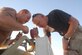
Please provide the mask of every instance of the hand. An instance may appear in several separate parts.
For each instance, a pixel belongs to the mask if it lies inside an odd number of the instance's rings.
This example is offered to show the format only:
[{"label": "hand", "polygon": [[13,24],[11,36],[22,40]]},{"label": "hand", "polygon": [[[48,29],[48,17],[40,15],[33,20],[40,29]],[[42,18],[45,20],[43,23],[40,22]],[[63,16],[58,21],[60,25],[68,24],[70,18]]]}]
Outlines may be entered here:
[{"label": "hand", "polygon": [[30,44],[31,48],[26,51],[31,52],[35,49],[35,44],[32,42],[30,42]]},{"label": "hand", "polygon": [[63,49],[66,50],[68,50],[68,45],[69,41],[64,38],[62,38]]},{"label": "hand", "polygon": [[26,26],[24,26],[23,29],[23,33],[26,34],[29,32],[29,28]]},{"label": "hand", "polygon": [[68,55],[68,50],[64,50],[64,55]]},{"label": "hand", "polygon": [[30,34],[32,38],[39,36],[38,35],[38,29],[36,28],[34,28],[30,30]]},{"label": "hand", "polygon": [[22,33],[19,32],[16,37],[15,40],[20,40],[18,39],[22,37]]}]

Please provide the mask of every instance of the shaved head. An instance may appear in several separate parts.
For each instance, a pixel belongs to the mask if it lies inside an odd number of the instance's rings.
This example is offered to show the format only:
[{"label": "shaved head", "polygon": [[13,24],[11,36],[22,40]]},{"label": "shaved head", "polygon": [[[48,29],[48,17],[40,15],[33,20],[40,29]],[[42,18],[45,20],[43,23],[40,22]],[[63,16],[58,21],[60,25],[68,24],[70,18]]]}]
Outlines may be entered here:
[{"label": "shaved head", "polygon": [[23,24],[29,21],[31,17],[31,12],[30,14],[29,10],[25,9],[23,9],[19,11],[17,15],[18,18],[17,21]]},{"label": "shaved head", "polygon": [[32,16],[32,19],[33,23],[40,27],[43,27],[44,28],[47,24],[46,18],[48,18],[44,15],[39,13],[35,14]]}]

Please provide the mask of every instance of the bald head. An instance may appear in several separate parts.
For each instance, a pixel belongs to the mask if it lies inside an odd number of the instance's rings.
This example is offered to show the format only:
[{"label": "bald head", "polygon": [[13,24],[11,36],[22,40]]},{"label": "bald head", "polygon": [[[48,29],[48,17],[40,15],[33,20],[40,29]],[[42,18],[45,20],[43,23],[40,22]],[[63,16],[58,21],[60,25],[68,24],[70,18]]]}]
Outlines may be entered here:
[{"label": "bald head", "polygon": [[32,19],[33,23],[40,27],[44,28],[47,24],[47,17],[44,15],[40,13],[36,13],[38,14],[34,14],[32,17]]},{"label": "bald head", "polygon": [[22,14],[24,13],[29,15],[30,17],[31,15],[30,11],[26,9],[23,9],[21,10],[17,13]]},{"label": "bald head", "polygon": [[17,15],[18,19],[18,22],[23,23],[23,24],[29,21],[31,17],[31,12],[30,14],[29,10],[25,9],[23,9],[19,11]]}]

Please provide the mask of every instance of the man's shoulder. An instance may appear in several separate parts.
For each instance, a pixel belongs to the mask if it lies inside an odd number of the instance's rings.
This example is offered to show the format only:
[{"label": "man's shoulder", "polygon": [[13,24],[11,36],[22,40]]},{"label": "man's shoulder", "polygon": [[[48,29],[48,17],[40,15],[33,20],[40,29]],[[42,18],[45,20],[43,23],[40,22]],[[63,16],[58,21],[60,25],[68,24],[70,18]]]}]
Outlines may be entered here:
[{"label": "man's shoulder", "polygon": [[16,10],[13,8],[7,7],[4,7],[0,8],[2,10]]},{"label": "man's shoulder", "polygon": [[0,11],[11,11],[15,12],[17,11],[13,8],[7,7],[2,7],[1,9],[0,7]]},{"label": "man's shoulder", "polygon": [[0,8],[0,13],[5,16],[6,14],[6,16],[10,16],[15,17],[16,13],[16,10],[12,8],[8,7],[4,7]]},{"label": "man's shoulder", "polygon": [[59,9],[55,9],[49,12],[53,14],[54,13],[64,12],[64,11]]}]

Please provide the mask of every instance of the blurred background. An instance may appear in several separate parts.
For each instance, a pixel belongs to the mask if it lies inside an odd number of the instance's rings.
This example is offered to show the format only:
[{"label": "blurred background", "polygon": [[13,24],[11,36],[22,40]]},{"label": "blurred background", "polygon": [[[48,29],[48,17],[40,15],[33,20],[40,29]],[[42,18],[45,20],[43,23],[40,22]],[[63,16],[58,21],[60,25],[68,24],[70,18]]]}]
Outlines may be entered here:
[{"label": "blurred background", "polygon": [[[15,9],[16,9],[17,12],[22,9],[28,9],[31,13],[32,15],[36,13],[42,13],[46,15],[52,10],[55,9],[59,9],[64,11],[70,14],[75,17],[75,18],[79,20],[79,21],[82,26],[82,6],[81,8],[82,4],[82,0],[0,0],[0,7],[11,7]],[[58,33],[54,32],[53,34],[52,32],[52,41],[51,45],[54,53],[54,55],[59,55],[59,54],[63,55],[62,44],[62,38]],[[23,25],[25,25],[29,27],[29,30],[33,28],[33,27],[37,27],[32,23],[31,18],[30,21],[27,23]],[[42,32],[42,28],[38,28],[39,30],[39,36],[43,37],[44,35],[43,30]],[[15,31],[13,32],[11,38],[12,36],[12,39],[16,37],[14,36],[16,36],[18,32]],[[28,34],[30,33],[26,34],[30,39],[30,34]],[[22,47],[21,49],[23,49]]]}]

